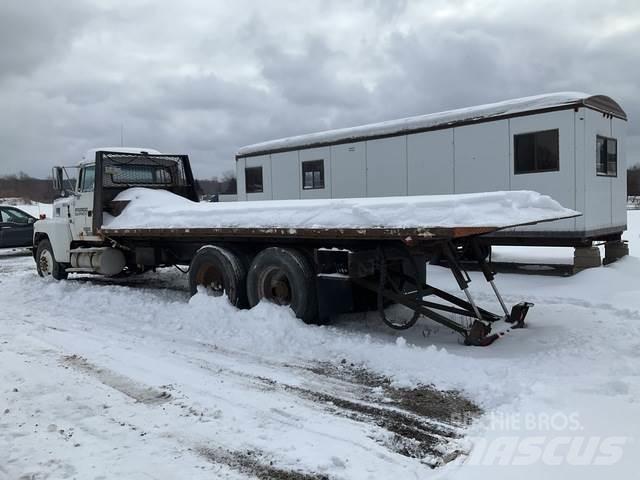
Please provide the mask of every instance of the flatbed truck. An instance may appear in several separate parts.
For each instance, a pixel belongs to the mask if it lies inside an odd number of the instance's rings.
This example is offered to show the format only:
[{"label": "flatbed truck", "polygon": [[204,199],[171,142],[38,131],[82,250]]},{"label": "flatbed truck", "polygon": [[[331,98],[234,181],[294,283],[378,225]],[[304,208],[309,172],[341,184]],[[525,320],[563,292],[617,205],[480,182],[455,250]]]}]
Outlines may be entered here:
[{"label": "flatbed truck", "polygon": [[[522,327],[531,303],[521,302],[509,309],[498,292],[490,265],[486,263],[478,238],[498,230],[496,226],[392,228],[260,228],[254,227],[210,228],[109,228],[106,218],[119,216],[129,202],[116,199],[120,193],[132,187],[166,190],[194,202],[199,201],[188,156],[162,154],[153,150],[131,149],[91,150],[78,167],[74,189],[64,189],[66,168],[54,167],[54,185],[63,195],[53,204],[53,217],[35,222],[33,242],[35,263],[40,276],[63,280],[70,274],[132,275],[160,267],[187,266],[191,294],[203,290],[214,295],[225,295],[237,308],[250,308],[263,300],[290,307],[299,319],[307,323],[327,323],[333,315],[346,312],[375,310],[390,328],[407,329],[424,316],[457,332],[467,345],[488,345],[500,336],[491,332],[494,322],[505,321],[513,328]],[[469,291],[470,278],[457,260],[456,251],[462,248],[473,253],[475,260],[495,293],[500,309],[498,314],[479,307]],[[426,283],[426,264],[436,259],[445,260],[464,296],[457,296]],[[389,318],[386,308],[395,302],[409,308],[406,319]]]}]

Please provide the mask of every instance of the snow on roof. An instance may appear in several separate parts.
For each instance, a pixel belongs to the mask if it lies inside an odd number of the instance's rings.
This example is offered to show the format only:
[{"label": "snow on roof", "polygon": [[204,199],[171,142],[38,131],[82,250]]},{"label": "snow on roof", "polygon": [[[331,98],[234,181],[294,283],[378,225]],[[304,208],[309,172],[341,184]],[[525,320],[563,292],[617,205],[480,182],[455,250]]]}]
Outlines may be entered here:
[{"label": "snow on roof", "polygon": [[110,229],[183,228],[284,228],[288,229],[307,228],[417,228],[493,227],[497,229],[525,224],[577,216],[578,212],[563,207],[549,196],[530,191],[493,192],[468,194],[368,198],[252,201],[221,203],[196,203],[167,191],[142,188],[131,188],[120,193],[114,200],[126,200],[130,202],[118,217],[105,216],[103,228]]},{"label": "snow on roof", "polygon": [[102,147],[100,148],[96,148],[90,149],[86,151],[82,158],[82,162],[92,161],[96,159],[95,158],[96,152],[102,151],[118,153],[140,153],[145,152],[151,154],[160,154],[160,152],[154,149],[141,147]]},{"label": "snow on roof", "polygon": [[242,147],[237,151],[237,157],[249,156],[273,151],[307,147],[370,137],[400,134],[412,131],[453,125],[464,122],[472,122],[494,117],[500,117],[557,107],[586,106],[612,114],[626,120],[626,115],[620,106],[612,99],[603,95],[595,95],[579,92],[560,92],[507,100],[500,102],[464,108],[365,125],[308,134],[268,141]]}]

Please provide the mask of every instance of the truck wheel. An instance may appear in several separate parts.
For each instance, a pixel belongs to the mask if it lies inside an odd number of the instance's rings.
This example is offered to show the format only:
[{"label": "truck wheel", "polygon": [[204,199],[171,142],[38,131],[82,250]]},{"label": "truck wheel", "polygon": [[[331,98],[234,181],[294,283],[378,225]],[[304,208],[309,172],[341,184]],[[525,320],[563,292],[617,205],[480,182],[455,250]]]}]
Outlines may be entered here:
[{"label": "truck wheel", "polygon": [[64,266],[55,260],[54,254],[49,240],[45,239],[38,243],[35,257],[36,261],[37,269],[38,274],[42,277],[46,277],[50,276],[57,280],[65,280],[68,276]]},{"label": "truck wheel", "polygon": [[294,249],[271,247],[260,252],[255,258],[252,263],[247,276],[247,291],[250,307],[256,306],[262,298],[279,305],[290,306],[298,318],[302,319],[306,323],[318,323],[318,312],[315,276],[311,264],[303,254]]},{"label": "truck wheel", "polygon": [[246,268],[237,256],[227,249],[212,245],[199,248],[191,262],[189,270],[189,282],[191,294],[195,295],[198,286],[204,286],[208,292],[216,296],[227,295],[231,304],[239,308],[246,308],[248,303],[246,293]]}]

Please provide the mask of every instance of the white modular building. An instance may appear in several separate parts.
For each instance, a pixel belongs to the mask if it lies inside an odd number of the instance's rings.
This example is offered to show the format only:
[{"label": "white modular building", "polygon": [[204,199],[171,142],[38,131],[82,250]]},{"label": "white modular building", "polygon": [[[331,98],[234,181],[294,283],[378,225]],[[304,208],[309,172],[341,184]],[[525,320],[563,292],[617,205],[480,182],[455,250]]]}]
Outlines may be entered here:
[{"label": "white modular building", "polygon": [[549,195],[566,207],[584,213],[580,217],[520,228],[500,233],[491,243],[584,246],[595,240],[617,241],[626,227],[626,177],[625,136],[627,116],[618,103],[608,96],[565,91],[367,125],[297,136],[259,143],[241,148],[236,155],[239,200],[376,197],[523,190],[532,190]]}]

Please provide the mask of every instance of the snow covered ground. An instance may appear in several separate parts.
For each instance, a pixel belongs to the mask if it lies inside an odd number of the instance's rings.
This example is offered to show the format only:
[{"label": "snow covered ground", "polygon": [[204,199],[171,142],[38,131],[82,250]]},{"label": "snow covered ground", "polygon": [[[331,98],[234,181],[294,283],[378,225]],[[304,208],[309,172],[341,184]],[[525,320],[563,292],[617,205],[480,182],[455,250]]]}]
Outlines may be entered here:
[{"label": "snow covered ground", "polygon": [[[250,311],[237,311],[223,299],[198,295],[189,300],[185,277],[174,269],[118,281],[77,276],[64,283],[39,279],[30,256],[0,255],[0,479],[74,478],[83,479],[263,478],[309,479],[538,478],[637,478],[640,425],[640,211],[629,212],[631,256],[607,267],[585,271],[570,278],[499,274],[497,282],[509,304],[526,299],[536,304],[528,316],[529,328],[511,333],[487,348],[462,347],[456,335],[423,320],[411,330],[400,333],[386,329],[373,314],[340,317],[329,327],[307,326],[295,319],[287,309],[263,304]],[[495,302],[480,275],[471,272],[472,288],[482,305],[495,309]],[[430,283],[455,291],[454,281],[444,269],[429,266]],[[462,398],[439,390],[456,390],[484,410],[482,414]]]}]

